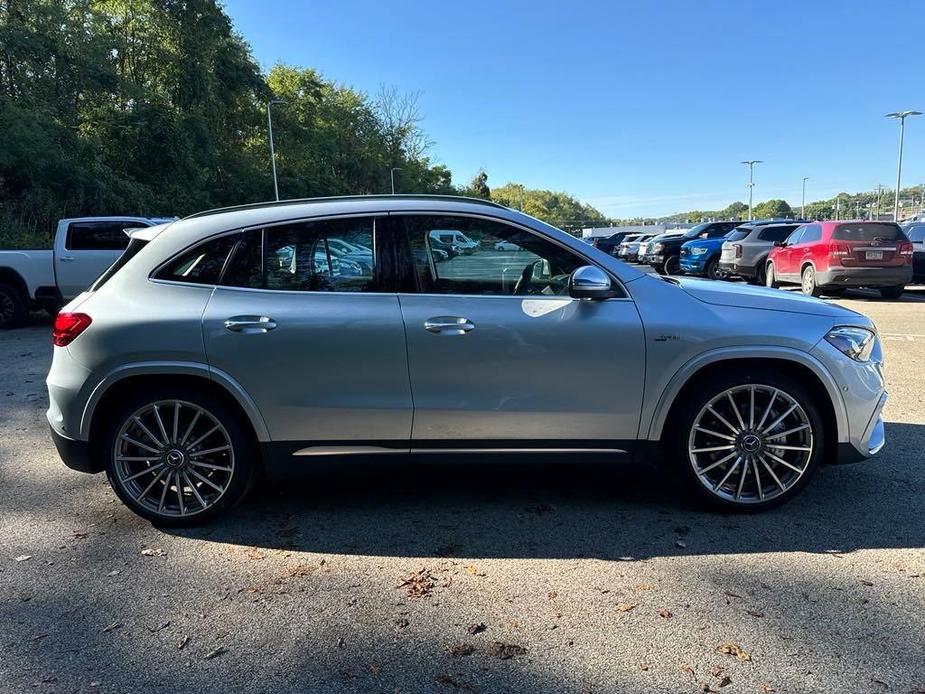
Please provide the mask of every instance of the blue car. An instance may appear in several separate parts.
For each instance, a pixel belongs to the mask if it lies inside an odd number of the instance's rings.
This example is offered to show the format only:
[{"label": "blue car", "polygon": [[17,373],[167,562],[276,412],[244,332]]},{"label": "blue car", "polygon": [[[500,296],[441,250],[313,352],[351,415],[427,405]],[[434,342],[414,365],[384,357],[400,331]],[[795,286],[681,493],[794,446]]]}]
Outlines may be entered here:
[{"label": "blue car", "polygon": [[719,268],[719,262],[722,245],[732,231],[720,237],[703,239],[696,239],[685,243],[681,246],[679,266],[682,272],[686,274],[703,276],[712,279],[724,279],[728,274]]}]

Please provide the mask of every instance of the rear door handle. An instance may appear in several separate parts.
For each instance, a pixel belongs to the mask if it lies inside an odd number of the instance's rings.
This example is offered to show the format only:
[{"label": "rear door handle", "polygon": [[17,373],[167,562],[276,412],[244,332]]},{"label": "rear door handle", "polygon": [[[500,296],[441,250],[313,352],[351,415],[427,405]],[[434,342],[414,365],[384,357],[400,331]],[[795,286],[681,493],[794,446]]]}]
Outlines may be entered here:
[{"label": "rear door handle", "polygon": [[246,315],[230,317],[224,321],[224,326],[228,331],[246,334],[264,334],[277,327],[277,323],[272,319],[266,316],[254,316]]},{"label": "rear door handle", "polygon": [[442,335],[462,335],[474,329],[475,325],[466,318],[451,316],[439,316],[428,319],[424,323],[424,328],[429,332]]},{"label": "rear door handle", "polygon": [[60,256],[59,258],[61,262],[72,262],[76,259],[75,258],[74,256]]}]

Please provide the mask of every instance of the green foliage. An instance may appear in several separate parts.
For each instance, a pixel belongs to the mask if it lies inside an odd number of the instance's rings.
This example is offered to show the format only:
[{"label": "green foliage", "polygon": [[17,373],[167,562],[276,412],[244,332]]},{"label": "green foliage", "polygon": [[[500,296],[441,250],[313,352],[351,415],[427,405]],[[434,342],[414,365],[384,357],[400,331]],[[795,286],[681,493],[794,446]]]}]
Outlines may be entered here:
[{"label": "green foliage", "polygon": [[520,184],[509,183],[491,190],[491,199],[511,208],[518,209],[528,214],[565,230],[574,230],[586,227],[608,226],[612,222],[592,206],[582,203],[565,193],[536,189],[528,189]]},{"label": "green foliage", "polygon": [[742,202],[737,201],[730,204],[720,213],[723,218],[728,219],[744,218],[748,210],[748,205]]},{"label": "green foliage", "polygon": [[780,199],[771,199],[754,206],[753,211],[753,219],[793,218],[793,211],[788,203]]},{"label": "green foliage", "polygon": [[487,183],[488,176],[484,170],[480,169],[473,178],[467,187],[460,191],[463,195],[488,200],[492,198],[491,190]]},{"label": "green foliage", "polygon": [[376,98],[332,82],[312,70],[279,65],[264,76],[217,0],[0,0],[0,213],[0,247],[47,243],[57,217],[100,214],[181,215],[206,208],[270,199],[272,195],[265,103],[275,97],[289,102],[273,107],[281,197],[388,192],[390,168],[398,166],[396,186],[406,192],[453,192],[452,177],[446,166],[432,165],[426,154],[429,142],[419,126],[416,97],[384,89]]}]

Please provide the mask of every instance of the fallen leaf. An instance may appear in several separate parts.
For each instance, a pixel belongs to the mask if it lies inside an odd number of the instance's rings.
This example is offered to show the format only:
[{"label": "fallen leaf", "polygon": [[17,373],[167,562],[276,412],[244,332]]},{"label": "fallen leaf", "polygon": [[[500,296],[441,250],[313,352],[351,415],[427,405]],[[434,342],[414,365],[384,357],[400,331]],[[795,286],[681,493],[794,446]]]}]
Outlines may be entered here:
[{"label": "fallen leaf", "polygon": [[494,642],[489,649],[489,654],[504,660],[510,659],[516,656],[526,654],[527,649],[519,645],[500,642]]},{"label": "fallen leaf", "polygon": [[400,618],[395,621],[395,626],[400,629],[407,628],[410,624],[409,620],[404,618]]},{"label": "fallen leaf", "polygon": [[124,625],[120,622],[114,622],[102,629],[103,633],[108,633],[122,627]]},{"label": "fallen leaf", "polygon": [[148,627],[150,632],[155,633],[166,628],[170,625],[170,621],[166,621],[152,628]]},{"label": "fallen leaf", "polygon": [[85,539],[89,537],[89,533],[83,532],[73,532],[72,535],[73,539]]},{"label": "fallen leaf", "polygon": [[740,661],[744,662],[751,661],[751,656],[741,647],[734,643],[728,642],[719,645],[716,650],[720,653],[735,656]]},{"label": "fallen leaf", "polygon": [[221,646],[206,654],[205,659],[210,660],[223,655],[228,652],[228,649],[223,646]]},{"label": "fallen leaf", "polygon": [[434,578],[427,568],[422,568],[414,572],[397,587],[406,587],[408,596],[414,598],[427,597],[435,586]]},{"label": "fallen leaf", "polygon": [[864,585],[870,587],[874,586],[874,583],[868,580],[863,580],[863,578],[860,582]]},{"label": "fallen leaf", "polygon": [[166,552],[160,548],[154,549],[147,548],[140,551],[143,556],[156,557],[165,556]]},{"label": "fallen leaf", "polygon": [[32,557],[32,555],[25,554],[23,555],[17,556],[15,559],[16,562],[22,562],[30,560]]},{"label": "fallen leaf", "polygon": [[550,600],[557,598],[557,592],[555,591],[550,591],[547,596]]},{"label": "fallen leaf", "polygon": [[725,596],[730,598],[743,599],[743,596],[740,595],[731,591],[726,590],[728,591],[724,591]]},{"label": "fallen leaf", "polygon": [[463,567],[466,572],[472,575],[478,576],[479,577],[483,577],[487,575],[485,572],[479,570],[476,566],[472,565],[467,565]]},{"label": "fallen leaf", "polygon": [[446,649],[450,656],[455,657],[462,657],[470,655],[476,651],[475,647],[469,644],[454,644]]},{"label": "fallen leaf", "polygon": [[631,611],[638,605],[634,603],[624,603],[622,602],[617,604],[616,609],[618,612],[625,613]]},{"label": "fallen leaf", "polygon": [[654,589],[654,585],[643,583],[636,585],[635,590],[640,591],[648,591]]},{"label": "fallen leaf", "polygon": [[686,542],[682,540],[677,540],[675,543],[676,546],[680,548],[686,548],[687,546]]},{"label": "fallen leaf", "polygon": [[687,665],[683,665],[681,668],[681,671],[688,675],[692,678],[696,678],[695,672],[693,668]]},{"label": "fallen leaf", "polygon": [[764,613],[759,612],[751,610],[746,610],[746,613],[754,617],[755,617],[759,618],[764,617]]},{"label": "fallen leaf", "polygon": [[371,663],[369,666],[369,670],[374,676],[378,677],[381,671],[381,667],[376,663]]},{"label": "fallen leaf", "polygon": [[186,635],[178,642],[177,646],[177,650],[181,650],[189,643],[190,639],[191,638],[187,635]]},{"label": "fallen leaf", "polygon": [[108,578],[109,577],[113,577],[121,573],[121,571],[119,570],[113,570],[107,573]]},{"label": "fallen leaf", "polygon": [[245,550],[245,554],[249,560],[257,561],[262,560],[266,558],[266,554],[262,552],[258,549],[253,547],[250,547]]},{"label": "fallen leaf", "polygon": [[641,671],[647,671],[649,670],[651,666],[646,663],[642,663],[638,666]]},{"label": "fallen leaf", "polygon": [[470,624],[467,628],[467,633],[470,635],[475,635],[480,633],[486,630],[487,626],[483,623],[476,624]]},{"label": "fallen leaf", "polygon": [[776,691],[774,687],[767,683],[762,683],[759,687],[759,691],[763,694],[771,694]]}]

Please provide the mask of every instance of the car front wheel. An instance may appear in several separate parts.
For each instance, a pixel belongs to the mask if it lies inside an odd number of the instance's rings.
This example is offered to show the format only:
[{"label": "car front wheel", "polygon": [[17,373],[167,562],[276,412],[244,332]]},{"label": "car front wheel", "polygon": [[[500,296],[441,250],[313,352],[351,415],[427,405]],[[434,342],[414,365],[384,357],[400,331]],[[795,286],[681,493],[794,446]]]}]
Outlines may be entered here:
[{"label": "car front wheel", "polygon": [[680,260],[678,255],[671,255],[665,260],[664,267],[664,273],[668,275],[678,275],[680,272]]},{"label": "car front wheel", "polygon": [[780,284],[777,282],[774,264],[769,262],[766,266],[765,271],[765,286],[769,288],[779,288]]},{"label": "car front wheel", "polygon": [[822,417],[810,392],[794,379],[783,374],[775,375],[736,370],[705,387],[700,387],[684,402],[672,434],[670,454],[697,495],[713,506],[727,510],[758,510],[784,503],[802,490],[820,464],[824,448],[824,429]]},{"label": "car front wheel", "polygon": [[184,389],[165,389],[161,392],[135,395],[121,403],[116,414],[112,416],[105,440],[107,455],[106,473],[113,490],[132,511],[157,525],[168,526],[186,526],[201,523],[217,515],[242,499],[252,485],[257,467],[254,446],[238,414],[223,401],[210,395]]}]

